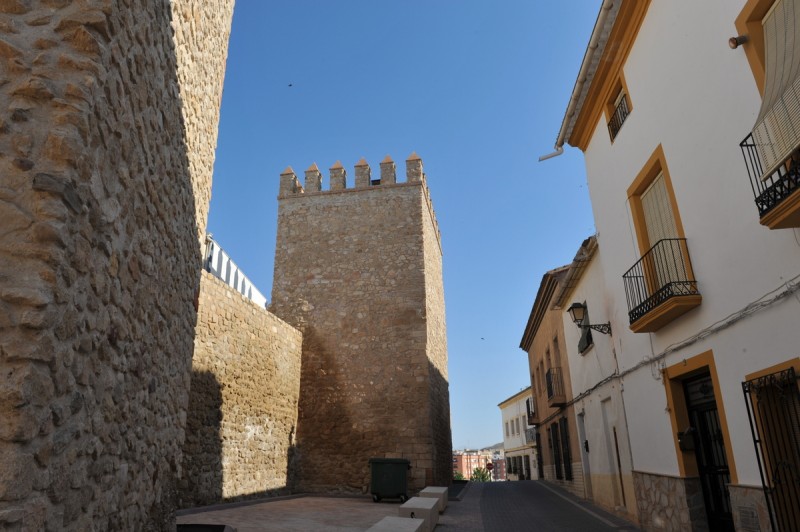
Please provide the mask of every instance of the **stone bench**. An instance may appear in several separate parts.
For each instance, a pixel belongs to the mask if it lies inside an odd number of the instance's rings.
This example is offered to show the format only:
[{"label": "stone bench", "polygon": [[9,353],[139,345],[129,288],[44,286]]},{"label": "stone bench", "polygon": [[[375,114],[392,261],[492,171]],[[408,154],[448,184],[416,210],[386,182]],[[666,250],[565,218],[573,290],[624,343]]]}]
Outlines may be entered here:
[{"label": "stone bench", "polygon": [[438,521],[438,511],[439,499],[424,497],[413,497],[399,507],[398,512],[400,517],[410,517],[418,519],[424,519],[425,524],[422,529],[429,532],[433,531]]},{"label": "stone bench", "polygon": [[449,491],[447,487],[429,486],[420,491],[419,497],[438,498],[439,505],[438,509],[439,513],[443,513],[447,507]]},{"label": "stone bench", "polygon": [[422,532],[427,530],[424,519],[388,516],[369,528],[367,532]]}]

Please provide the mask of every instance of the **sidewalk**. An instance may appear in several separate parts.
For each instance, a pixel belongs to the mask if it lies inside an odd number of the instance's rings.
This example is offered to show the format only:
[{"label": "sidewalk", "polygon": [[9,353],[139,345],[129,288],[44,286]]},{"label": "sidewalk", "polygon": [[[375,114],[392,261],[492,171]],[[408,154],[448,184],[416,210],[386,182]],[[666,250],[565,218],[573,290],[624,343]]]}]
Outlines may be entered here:
[{"label": "sidewalk", "polygon": [[[460,495],[461,501],[450,500],[446,512],[440,515],[437,531],[481,532],[548,531],[628,531],[639,530],[633,525],[547,483],[536,481],[469,483]],[[352,497],[294,496],[179,511],[177,520],[178,524],[227,524],[242,532],[270,531],[293,532],[306,532],[311,530],[356,532],[366,530],[386,516],[397,516],[399,501],[385,501],[375,504],[369,496]]]}]

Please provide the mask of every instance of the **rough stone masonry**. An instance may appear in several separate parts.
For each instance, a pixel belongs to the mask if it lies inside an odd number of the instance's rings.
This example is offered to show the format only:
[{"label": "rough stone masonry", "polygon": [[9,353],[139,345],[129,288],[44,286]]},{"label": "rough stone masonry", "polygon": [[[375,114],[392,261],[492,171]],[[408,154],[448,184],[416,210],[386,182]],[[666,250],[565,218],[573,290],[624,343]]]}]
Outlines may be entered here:
[{"label": "rough stone masonry", "polygon": [[315,164],[306,171],[304,188],[290,167],[281,175],[278,228],[271,311],[303,332],[301,381],[297,439],[298,491],[367,491],[370,457],[402,457],[411,460],[411,491],[429,485],[449,485],[453,477],[447,372],[447,354],[440,237],[420,159],[413,154],[407,162],[407,182],[397,183],[394,161],[387,157],[381,164],[380,178],[373,181],[369,165],[362,159],[355,167],[355,188],[346,188],[346,172],[339,162],[330,171],[330,190],[322,190],[322,176]]},{"label": "rough stone masonry", "polygon": [[167,530],[174,526],[175,482],[182,475],[180,454],[188,399],[200,266],[200,240],[206,223],[221,93],[234,0],[0,0],[0,311],[0,528],[28,530]]},{"label": "rough stone masonry", "polygon": [[302,334],[206,271],[201,278],[198,320],[192,366],[192,380],[183,455],[183,476],[180,482],[179,503],[181,507],[201,506],[218,502],[290,493],[299,394]]}]

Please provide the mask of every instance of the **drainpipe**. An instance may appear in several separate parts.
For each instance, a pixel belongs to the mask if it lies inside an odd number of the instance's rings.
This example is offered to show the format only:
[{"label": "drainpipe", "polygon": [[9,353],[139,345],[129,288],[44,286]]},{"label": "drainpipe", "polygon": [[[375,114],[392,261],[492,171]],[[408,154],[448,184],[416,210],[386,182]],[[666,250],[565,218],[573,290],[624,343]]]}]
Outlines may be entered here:
[{"label": "drainpipe", "polygon": [[622,1],[620,0],[604,0],[599,13],[574,87],[571,96],[555,145],[555,151],[551,153],[539,157],[539,162],[561,155],[563,152],[563,147],[565,140],[567,124],[575,113],[581,93],[586,82],[586,77],[594,56],[598,49],[601,34],[609,13],[615,1]]}]

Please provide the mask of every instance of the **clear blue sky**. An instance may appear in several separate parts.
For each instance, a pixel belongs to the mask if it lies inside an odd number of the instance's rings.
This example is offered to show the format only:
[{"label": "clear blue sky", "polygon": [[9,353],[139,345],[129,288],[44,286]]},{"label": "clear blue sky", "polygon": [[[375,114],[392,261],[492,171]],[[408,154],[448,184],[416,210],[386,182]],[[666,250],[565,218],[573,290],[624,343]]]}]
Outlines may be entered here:
[{"label": "clear blue sky", "polygon": [[348,186],[352,186],[353,166],[363,155],[376,173],[380,160],[389,153],[398,164],[398,173],[404,176],[404,160],[414,150],[422,157],[442,235],[448,338],[453,448],[488,446],[503,440],[498,403],[529,385],[526,354],[518,347],[543,272],[571,261],[582,240],[594,232],[582,154],[575,148],[546,163],[537,163],[538,155],[551,152],[600,4],[600,0],[499,0],[411,0],[397,1],[353,0],[237,0],[229,49],[208,230],[266,296],[271,293],[280,171],[290,164],[299,175],[315,161],[323,171],[327,187],[327,168],[340,159],[348,171]]}]

